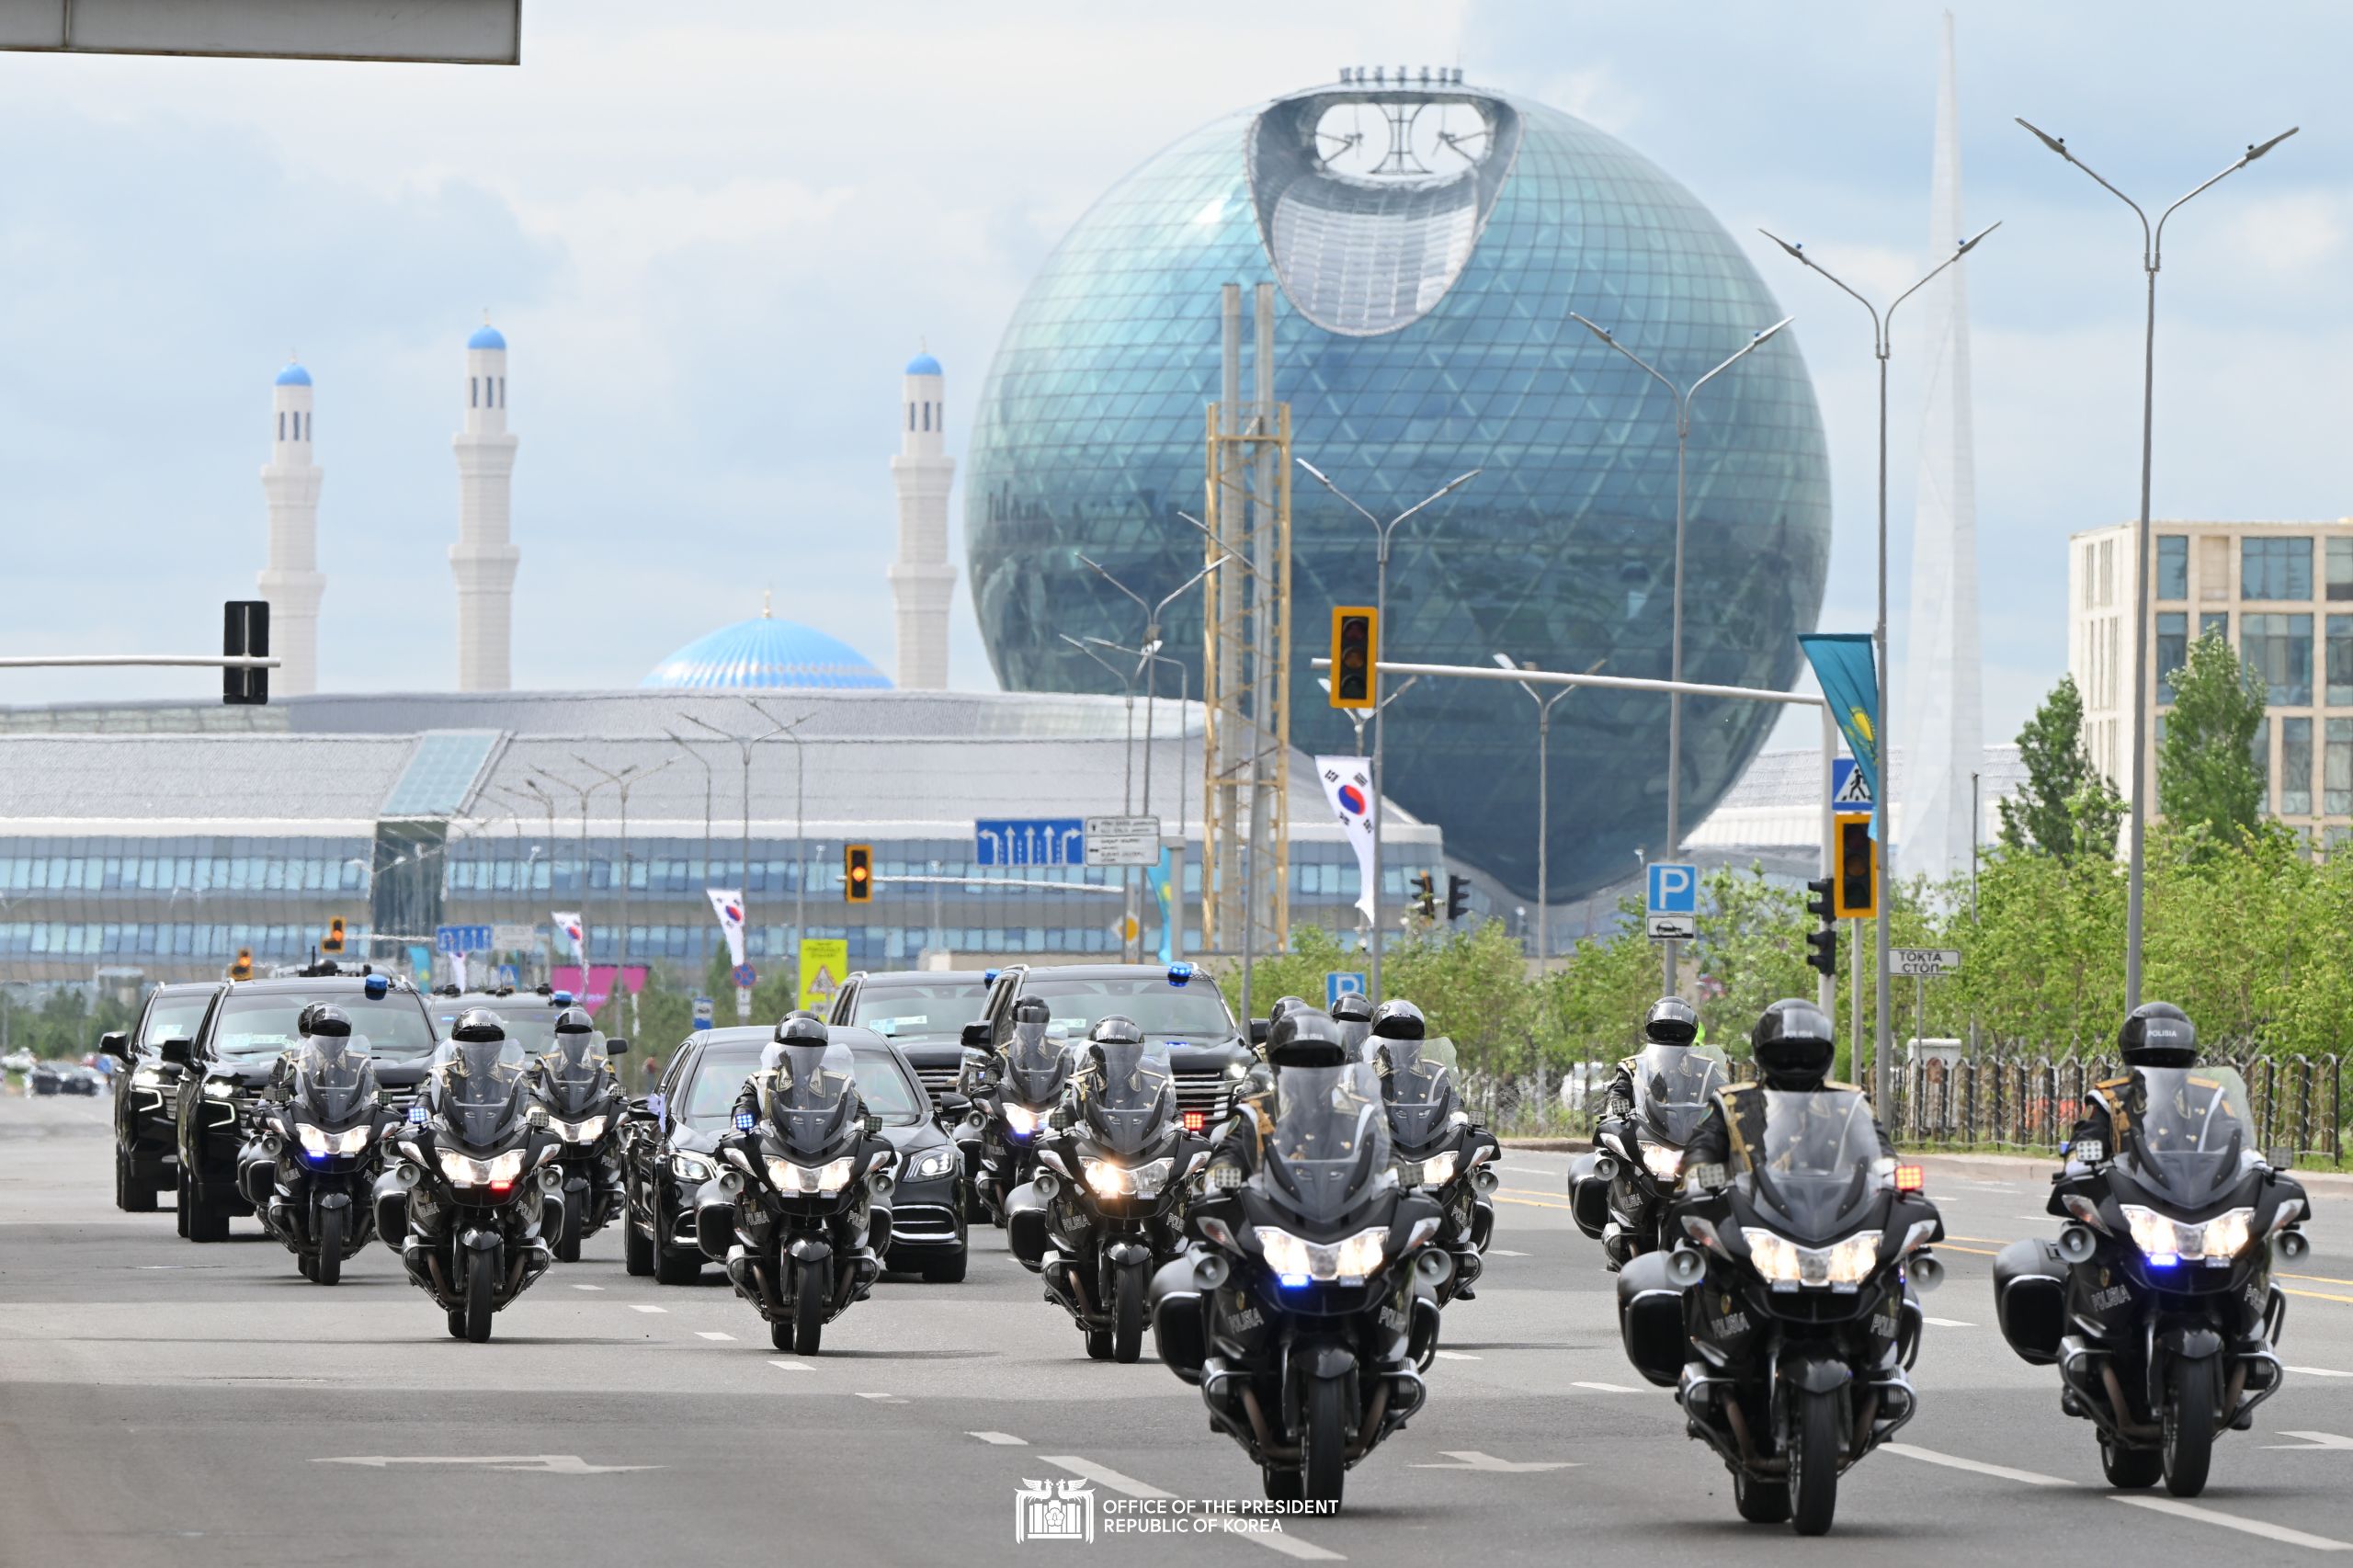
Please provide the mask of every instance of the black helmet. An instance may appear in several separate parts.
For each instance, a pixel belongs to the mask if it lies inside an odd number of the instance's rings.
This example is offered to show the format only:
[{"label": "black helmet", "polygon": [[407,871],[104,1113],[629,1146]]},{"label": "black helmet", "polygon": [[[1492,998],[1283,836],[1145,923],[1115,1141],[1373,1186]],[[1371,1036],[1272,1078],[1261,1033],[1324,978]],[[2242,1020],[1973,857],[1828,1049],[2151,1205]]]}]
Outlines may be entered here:
[{"label": "black helmet", "polygon": [[1347,1062],[1351,1053],[1341,1026],[1326,1014],[1302,1004],[1286,1010],[1271,1029],[1267,1042],[1267,1055],[1279,1065],[1337,1066]]},{"label": "black helmet", "polygon": [[1372,1034],[1387,1040],[1421,1040],[1427,1036],[1427,1021],[1420,1008],[1410,1001],[1400,998],[1383,1002],[1372,1014]]},{"label": "black helmet", "polygon": [[506,1039],[503,1022],[497,1014],[487,1008],[476,1007],[469,1009],[459,1017],[451,1032],[452,1040],[467,1042],[493,1042]]},{"label": "black helmet", "polygon": [[1050,1021],[1051,1015],[1051,1006],[1043,997],[1033,995],[1023,995],[1015,1001],[1012,1010],[1012,1019],[1017,1024],[1042,1025]]},{"label": "black helmet", "polygon": [[1288,1014],[1295,1010],[1307,1008],[1309,1005],[1304,998],[1295,995],[1287,994],[1277,999],[1269,1007],[1267,1017],[1270,1027],[1279,1022]]},{"label": "black helmet", "polygon": [[1751,1035],[1752,1053],[1768,1088],[1808,1091],[1821,1086],[1835,1059],[1836,1050],[1831,1022],[1812,1001],[1790,997],[1771,1004],[1759,1019]]},{"label": "black helmet", "polygon": [[1145,1038],[1140,1028],[1133,1020],[1119,1014],[1107,1017],[1096,1025],[1089,1037],[1093,1043],[1141,1045]]},{"label": "black helmet", "polygon": [[2119,1044],[2123,1062],[2130,1067],[2180,1068],[2194,1065],[2199,1058],[2195,1028],[2180,1007],[2160,1001],[2143,1004],[2131,1011],[2120,1030]]},{"label": "black helmet", "polygon": [[1377,1015],[1370,997],[1360,992],[1345,993],[1336,999],[1329,1010],[1329,1016],[1338,1022],[1370,1023]]},{"label": "black helmet", "polygon": [[824,1047],[829,1043],[827,1027],[813,1013],[797,1009],[781,1019],[774,1034],[774,1043],[782,1046],[810,1046]]},{"label": "black helmet", "polygon": [[1681,997],[1669,995],[1661,998],[1651,1006],[1644,1018],[1643,1036],[1645,1042],[1687,1047],[1695,1040],[1699,1033],[1699,1022],[1695,1009]]},{"label": "black helmet", "polygon": [[556,1034],[576,1034],[594,1033],[595,1028],[592,1017],[585,1009],[575,1006],[563,1009],[555,1017],[553,1029]]},{"label": "black helmet", "polygon": [[299,1033],[308,1037],[348,1037],[353,1032],[350,1018],[341,1008],[327,1003],[313,1003],[303,1008],[298,1022]]}]

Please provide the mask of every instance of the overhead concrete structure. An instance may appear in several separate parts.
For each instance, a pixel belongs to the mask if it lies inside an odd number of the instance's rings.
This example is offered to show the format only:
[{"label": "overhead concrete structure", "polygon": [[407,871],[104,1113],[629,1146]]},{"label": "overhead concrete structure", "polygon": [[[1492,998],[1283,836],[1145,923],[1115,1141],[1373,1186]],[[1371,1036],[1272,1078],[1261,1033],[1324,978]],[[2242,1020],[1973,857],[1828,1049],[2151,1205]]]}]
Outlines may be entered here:
[{"label": "overhead concrete structure", "polygon": [[506,345],[502,334],[485,321],[466,343],[466,403],[462,428],[453,438],[460,480],[460,540],[449,551],[458,592],[458,689],[466,691],[502,690],[511,687],[511,604],[520,551],[510,542],[511,475],[518,439],[506,429]]},{"label": "overhead concrete structure", "polygon": [[901,689],[944,689],[948,684],[949,608],[958,573],[947,559],[948,499],[956,465],[944,448],[944,378],[940,362],[925,351],[908,364],[903,378],[902,452],[890,460],[899,516],[898,553],[888,571],[896,608],[897,684]]},{"label": "overhead concrete structure", "polygon": [[317,569],[316,530],[318,504],[324,475],[313,456],[313,386],[308,371],[290,358],[273,387],[273,440],[270,459],[260,472],[268,512],[268,562],[258,577],[258,591],[270,606],[273,651],[281,661],[272,686],[285,696],[307,695],[317,690],[317,620],[325,578]]},{"label": "overhead concrete structure", "polygon": [[518,65],[521,0],[0,0],[0,50],[52,52],[119,53]]}]

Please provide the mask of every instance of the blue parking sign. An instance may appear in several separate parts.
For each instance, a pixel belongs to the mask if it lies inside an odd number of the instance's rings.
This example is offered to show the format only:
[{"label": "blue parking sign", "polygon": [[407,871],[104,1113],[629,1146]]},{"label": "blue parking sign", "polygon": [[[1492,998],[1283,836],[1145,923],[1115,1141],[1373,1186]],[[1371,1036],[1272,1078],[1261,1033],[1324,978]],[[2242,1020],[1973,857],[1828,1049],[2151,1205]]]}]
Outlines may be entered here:
[{"label": "blue parking sign", "polygon": [[1336,1006],[1340,997],[1350,994],[1363,994],[1367,989],[1366,975],[1360,971],[1328,971],[1326,977],[1327,1010]]},{"label": "blue parking sign", "polygon": [[1650,915],[1696,915],[1699,881],[1696,866],[1688,863],[1654,862],[1647,867],[1647,908]]}]

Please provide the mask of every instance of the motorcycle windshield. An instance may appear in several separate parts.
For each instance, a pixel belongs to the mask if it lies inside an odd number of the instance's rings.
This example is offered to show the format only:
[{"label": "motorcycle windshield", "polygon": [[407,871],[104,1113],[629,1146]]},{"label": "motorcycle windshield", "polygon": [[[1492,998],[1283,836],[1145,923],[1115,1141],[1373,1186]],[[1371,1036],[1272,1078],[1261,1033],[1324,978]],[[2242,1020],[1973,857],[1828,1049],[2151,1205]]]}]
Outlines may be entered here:
[{"label": "motorcycle windshield", "polygon": [[1097,1044],[1091,1047],[1089,1065],[1079,1080],[1080,1106],[1091,1136],[1108,1153],[1122,1156],[1139,1155],[1154,1146],[1178,1117],[1174,1083],[1165,1042]]},{"label": "motorcycle windshield", "polygon": [[770,1121],[789,1153],[809,1157],[829,1154],[851,1127],[858,1101],[854,1090],[854,1059],[847,1044],[830,1043],[826,1045],[790,1045],[778,1048],[767,1093]]},{"label": "motorcycle windshield", "polygon": [[2254,1128],[2246,1088],[2239,1074],[2230,1067],[2140,1068],[2122,1095],[2117,1122],[2122,1152],[2139,1178],[2186,1206],[2201,1206],[2238,1176],[2254,1146]]},{"label": "motorcycle windshield", "polygon": [[1381,1086],[1394,1142],[1411,1151],[1425,1148],[1443,1132],[1458,1103],[1456,1085],[1457,1053],[1452,1040],[1442,1037],[1415,1040],[1386,1040],[1380,1046]]},{"label": "motorcycle windshield", "polygon": [[1286,1067],[1279,1072],[1277,1087],[1278,1115],[1266,1149],[1266,1172],[1281,1201],[1311,1223],[1335,1221],[1358,1203],[1388,1172],[1392,1153],[1388,1119],[1378,1084],[1360,1064],[1336,1067]]},{"label": "motorcycle windshield", "polygon": [[1713,1092],[1730,1082],[1723,1057],[1711,1047],[1650,1044],[1634,1059],[1633,1073],[1635,1115],[1643,1131],[1658,1142],[1678,1148],[1687,1144],[1710,1108]]},{"label": "motorcycle windshield", "polygon": [[303,1119],[316,1122],[323,1130],[340,1131],[373,1109],[377,1100],[377,1083],[366,1037],[308,1037],[296,1055],[294,1090],[290,1100]]},{"label": "motorcycle windshield", "polygon": [[1365,1019],[1339,1020],[1337,1025],[1342,1042],[1352,1060],[1367,1060],[1369,1056],[1366,1047],[1371,1034],[1371,1023]]},{"label": "motorcycle windshield", "polygon": [[1030,1108],[1049,1107],[1059,1099],[1071,1069],[1066,1040],[1051,1031],[1051,1026],[1045,1023],[1017,1024],[1005,1050],[1005,1087],[1008,1096]]},{"label": "motorcycle windshield", "polygon": [[551,1114],[565,1120],[577,1120],[592,1113],[606,1099],[610,1085],[601,1034],[560,1033],[553,1036],[554,1048],[540,1059],[543,1087]]},{"label": "motorcycle windshield", "polygon": [[1733,1163],[1735,1176],[1759,1208],[1779,1218],[1794,1240],[1809,1244],[1836,1239],[1876,1192],[1871,1168],[1881,1155],[1872,1110],[1867,1097],[1858,1090],[1789,1092],[1767,1089],[1739,1096]]},{"label": "motorcycle windshield", "polygon": [[444,1047],[445,1058],[438,1069],[436,1105],[440,1120],[458,1142],[472,1149],[483,1149],[506,1142],[522,1128],[527,1101],[528,1062],[520,1044],[508,1039],[495,1041],[454,1041]]}]

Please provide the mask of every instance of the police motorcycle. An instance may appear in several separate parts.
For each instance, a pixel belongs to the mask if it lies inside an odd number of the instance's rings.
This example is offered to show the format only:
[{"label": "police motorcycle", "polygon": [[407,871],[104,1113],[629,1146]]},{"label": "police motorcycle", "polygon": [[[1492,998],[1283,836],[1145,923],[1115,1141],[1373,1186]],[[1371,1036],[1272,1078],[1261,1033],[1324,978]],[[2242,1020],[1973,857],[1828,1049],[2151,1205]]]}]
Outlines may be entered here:
[{"label": "police motorcycle", "polygon": [[375,1230],[370,1190],[378,1163],[379,1137],[388,1123],[366,1037],[352,1035],[350,1020],[341,1007],[314,1003],[301,1015],[301,1043],[280,1060],[257,1100],[237,1163],[237,1185],[266,1229],[296,1255],[301,1276],[324,1286],[339,1283],[343,1264],[364,1247]]},{"label": "police motorcycle", "polygon": [[1435,1244],[1445,1219],[1434,1200],[1398,1185],[1381,1090],[1366,1064],[1349,1062],[1338,1028],[1320,1012],[1289,1011],[1269,1033],[1268,1054],[1277,1070],[1270,1101],[1246,1104],[1213,1150],[1189,1224],[1199,1244],[1154,1276],[1154,1329],[1159,1356],[1182,1381],[1199,1386],[1211,1420],[1259,1464],[1268,1498],[1340,1504],[1346,1471],[1421,1409],[1427,1392],[1421,1374],[1435,1355],[1439,1328],[1436,1290],[1453,1267],[1449,1252]]},{"label": "police motorcycle", "polygon": [[[1821,1083],[1832,1051],[1828,1021],[1808,1003],[1777,1003],[1758,1027],[1756,1051],[1767,1082],[1719,1092],[1729,1162],[1695,1165],[1675,1212],[1684,1238],[1673,1251],[1632,1258],[1619,1274],[1620,1327],[1631,1362],[1653,1383],[1676,1389],[1690,1437],[1709,1443],[1732,1471],[1736,1509],[1749,1522],[1791,1522],[1799,1535],[1822,1535],[1832,1526],[1839,1475],[1911,1420],[1917,1403],[1905,1372],[1917,1355],[1923,1319],[1915,1291],[1938,1283],[1942,1266],[1924,1249],[1943,1236],[1939,1214],[1923,1194],[1922,1170],[1885,1156],[1869,1100],[1858,1088]],[[1821,1051],[1810,1074],[1783,1074],[1779,1051],[1794,1042]],[[1772,1087],[1808,1079],[1821,1087]]]},{"label": "police motorcycle", "polygon": [[1165,1043],[1146,1044],[1136,1023],[1115,1015],[1096,1026],[1071,1082],[1070,1093],[1037,1145],[1038,1172],[1008,1198],[1008,1245],[1025,1267],[1040,1274],[1047,1297],[1066,1309],[1082,1330],[1089,1357],[1131,1364],[1140,1358],[1152,1274],[1183,1250],[1184,1194],[1208,1156],[1207,1140],[1185,1133]]},{"label": "police motorcycle", "polygon": [[1572,1164],[1568,1185],[1574,1219],[1585,1234],[1602,1242],[1614,1267],[1631,1257],[1669,1249],[1681,1235],[1670,1212],[1684,1161],[1684,1148],[1712,1103],[1714,1092],[1731,1082],[1723,1055],[1712,1047],[1653,1042],[1626,1063],[1631,1078],[1631,1103],[1623,1116],[1606,1118],[1597,1124],[1594,1151]]},{"label": "police motorcycle", "polygon": [[586,1010],[570,1006],[556,1016],[552,1029],[552,1048],[533,1064],[533,1092],[546,1114],[548,1130],[561,1143],[554,1165],[560,1172],[564,1211],[551,1240],[557,1261],[578,1262],[582,1243],[620,1215],[624,1199],[618,1150],[628,1106],[624,1089],[608,1059],[627,1053],[628,1040],[618,1038],[604,1040],[600,1051],[594,1025]]},{"label": "police motorcycle", "polygon": [[2172,1495],[2190,1497],[2203,1491],[2217,1433],[2251,1427],[2255,1408],[2279,1392],[2284,1373],[2275,1349],[2285,1320],[2285,1296],[2270,1279],[2272,1257],[2301,1258],[2310,1247],[2298,1224],[2310,1211],[2302,1187],[2256,1152],[2245,1084],[2229,1066],[2141,1066],[2100,1090],[2112,1108],[2113,1147],[2078,1137],[2053,1185],[2049,1211],[2068,1221],[2055,1244],[2033,1238],[2012,1244],[1995,1261],[1997,1320],[2010,1347],[2028,1363],[2058,1366],[2064,1413],[2094,1424],[2108,1482],[2120,1488],[2145,1488],[2162,1479]]},{"label": "police motorcycle", "polygon": [[733,1288],[768,1324],[774,1347],[805,1356],[819,1352],[824,1324],[870,1291],[890,1243],[892,1150],[856,1089],[849,1047],[829,1040],[825,1025],[810,1013],[783,1019],[734,1112],[734,1133],[717,1145],[718,1174],[697,1195],[697,1238],[705,1255],[722,1264]]},{"label": "police motorcycle", "polygon": [[1375,1026],[1373,1064],[1386,1108],[1399,1186],[1426,1195],[1438,1206],[1444,1221],[1437,1240],[1451,1259],[1452,1268],[1435,1287],[1439,1305],[1476,1298],[1472,1286],[1483,1271],[1483,1254],[1492,1239],[1495,1211],[1491,1196],[1499,1183],[1494,1165],[1503,1152],[1494,1136],[1472,1121],[1457,1091],[1458,1054],[1451,1040],[1422,1038],[1422,1017],[1412,1004],[1392,1001],[1381,1007],[1414,1010],[1390,1015]]},{"label": "police motorcycle", "polygon": [[1037,1146],[1063,1096],[1073,1062],[1063,1036],[1050,1029],[1050,1006],[1041,997],[1023,996],[1012,1005],[1012,1034],[999,1052],[968,1051],[958,1086],[972,1103],[965,1124],[979,1136],[972,1170],[972,1193],[994,1224],[1006,1226],[1009,1194],[1031,1179],[1037,1168]]},{"label": "police motorcycle", "polygon": [[563,1144],[545,1130],[546,1112],[532,1100],[529,1065],[521,1045],[506,1038],[497,1015],[478,1007],[462,1015],[428,1071],[421,1098],[385,1141],[389,1167],[376,1184],[377,1227],[386,1244],[400,1254],[410,1279],[446,1310],[449,1335],[480,1344],[491,1337],[493,1317],[544,1274],[553,1259],[542,1230],[561,1224],[563,1175],[554,1162]]}]

